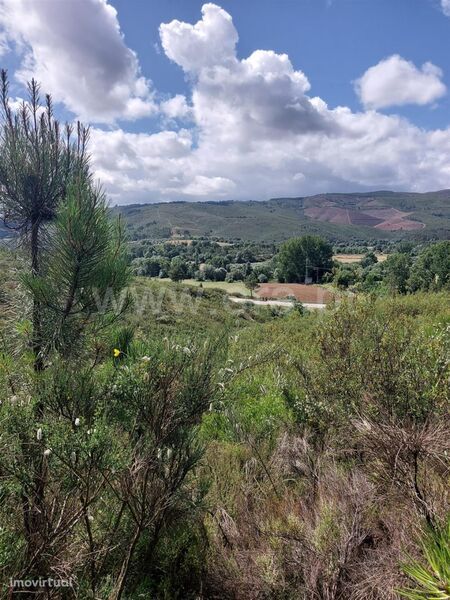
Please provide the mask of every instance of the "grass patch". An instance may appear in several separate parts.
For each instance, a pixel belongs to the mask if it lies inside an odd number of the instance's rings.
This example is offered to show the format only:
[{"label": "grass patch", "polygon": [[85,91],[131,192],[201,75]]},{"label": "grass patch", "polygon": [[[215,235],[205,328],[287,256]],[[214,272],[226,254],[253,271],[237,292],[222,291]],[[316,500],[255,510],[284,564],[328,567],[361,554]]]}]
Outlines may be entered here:
[{"label": "grass patch", "polygon": [[[234,295],[238,294],[246,297],[250,297],[250,291],[248,290],[243,282],[225,282],[205,281],[201,282],[194,279],[186,279],[181,282],[182,285],[186,285],[204,288],[205,289],[216,289],[221,290],[225,292],[230,295]],[[170,279],[161,279],[160,281],[166,282],[170,282]]]}]

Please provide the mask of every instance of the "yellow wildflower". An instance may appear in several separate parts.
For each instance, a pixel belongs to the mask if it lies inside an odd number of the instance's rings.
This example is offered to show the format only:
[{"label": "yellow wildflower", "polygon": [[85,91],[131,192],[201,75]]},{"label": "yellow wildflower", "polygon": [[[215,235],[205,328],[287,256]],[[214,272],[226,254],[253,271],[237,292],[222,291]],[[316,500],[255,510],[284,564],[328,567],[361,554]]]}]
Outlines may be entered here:
[{"label": "yellow wildflower", "polygon": [[115,348],[113,350],[113,354],[114,358],[118,358],[121,354],[122,353],[119,349]]}]

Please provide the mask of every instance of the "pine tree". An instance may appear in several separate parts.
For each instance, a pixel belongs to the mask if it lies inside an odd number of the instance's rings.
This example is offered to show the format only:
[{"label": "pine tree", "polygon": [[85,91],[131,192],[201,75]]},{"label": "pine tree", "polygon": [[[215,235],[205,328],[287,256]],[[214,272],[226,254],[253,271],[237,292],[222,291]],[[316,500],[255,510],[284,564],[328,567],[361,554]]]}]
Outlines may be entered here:
[{"label": "pine tree", "polygon": [[54,349],[66,357],[80,348],[85,333],[105,326],[115,319],[128,305],[128,295],[124,294],[119,302],[121,292],[127,284],[129,274],[124,237],[120,221],[113,221],[109,216],[105,196],[102,190],[80,175],[68,186],[65,197],[58,209],[48,237],[48,251],[43,253],[39,275],[28,274],[23,280],[41,311],[41,355],[44,360]]},{"label": "pine tree", "polygon": [[[39,84],[33,79],[28,86],[29,102],[23,102],[19,110],[14,114],[9,101],[9,85],[6,71],[2,69],[0,96],[1,111],[0,122],[0,208],[5,225],[19,232],[21,244],[26,248],[30,261],[30,275],[37,278],[41,271],[41,257],[47,243],[48,224],[55,219],[58,207],[65,195],[69,182],[75,175],[89,178],[89,158],[85,150],[90,131],[78,122],[75,139],[72,126],[68,124],[63,128],[54,117],[51,97],[47,94],[44,106],[41,102]],[[42,347],[42,307],[36,297],[33,303],[33,338],[32,343],[35,360],[35,370],[43,370]]]}]

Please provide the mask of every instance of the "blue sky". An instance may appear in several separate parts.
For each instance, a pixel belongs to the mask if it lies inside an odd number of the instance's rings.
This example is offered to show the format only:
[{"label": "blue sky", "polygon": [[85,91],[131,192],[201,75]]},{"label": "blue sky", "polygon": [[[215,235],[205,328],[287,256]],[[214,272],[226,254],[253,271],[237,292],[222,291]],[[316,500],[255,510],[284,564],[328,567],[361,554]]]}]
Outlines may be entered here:
[{"label": "blue sky", "polygon": [[215,4],[189,0],[0,0],[0,62],[10,73],[12,102],[16,105],[25,97],[24,82],[34,75],[53,96],[61,119],[80,118],[92,124],[91,150],[94,168],[114,203],[241,198],[263,199],[272,196],[386,188],[425,191],[450,187],[450,0],[224,0]]},{"label": "blue sky", "polygon": [[[330,106],[345,105],[357,110],[361,107],[351,82],[382,59],[396,53],[419,65],[430,60],[444,70],[444,80],[450,87],[450,19],[444,16],[437,0],[225,0],[218,4],[231,14],[239,34],[238,55],[243,58],[258,49],[269,49],[288,54],[294,66],[305,72],[310,80],[313,94],[326,99]],[[159,24],[176,19],[192,23],[198,20],[203,2],[195,0],[115,0],[111,3],[116,7],[127,44],[138,53],[144,74],[152,79],[158,89],[167,93],[186,93],[188,87],[178,66],[169,61],[162,51],[158,56],[154,46],[160,47]],[[450,123],[450,98],[448,94],[434,106],[418,109],[413,106],[398,107],[396,111],[412,119],[422,127],[447,127]]]}]

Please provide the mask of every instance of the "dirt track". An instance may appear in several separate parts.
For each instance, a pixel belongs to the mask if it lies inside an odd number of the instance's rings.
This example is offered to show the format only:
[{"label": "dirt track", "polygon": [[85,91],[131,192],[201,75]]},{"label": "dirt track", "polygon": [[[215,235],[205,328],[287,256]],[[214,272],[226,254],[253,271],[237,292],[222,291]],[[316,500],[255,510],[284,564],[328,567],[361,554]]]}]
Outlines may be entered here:
[{"label": "dirt track", "polygon": [[[266,306],[276,306],[288,308],[294,306],[294,302],[287,300],[260,300],[248,298],[235,297],[231,296],[230,295],[229,300],[235,303],[241,304],[245,304],[250,303],[255,305]],[[308,303],[304,302],[306,303],[302,303],[305,308],[312,309],[322,309],[326,308],[326,304],[322,303]]]}]

